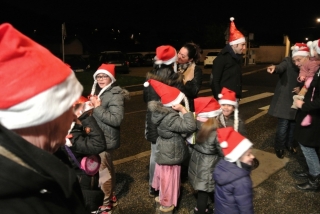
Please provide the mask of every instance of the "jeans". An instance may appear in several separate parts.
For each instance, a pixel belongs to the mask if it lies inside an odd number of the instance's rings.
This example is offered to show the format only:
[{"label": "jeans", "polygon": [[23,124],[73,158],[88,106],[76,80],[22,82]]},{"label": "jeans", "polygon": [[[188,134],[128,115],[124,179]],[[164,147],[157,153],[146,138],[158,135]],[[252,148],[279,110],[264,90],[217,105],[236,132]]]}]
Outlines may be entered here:
[{"label": "jeans", "polygon": [[149,185],[152,186],[153,179],[154,175],[155,165],[155,157],[156,143],[151,143],[151,153],[150,158],[149,173]]},{"label": "jeans", "polygon": [[295,125],[295,121],[281,118],[278,118],[278,122],[275,139],[275,143],[274,148],[277,150],[284,150],[286,146],[289,147],[293,147],[293,133]]},{"label": "jeans", "polygon": [[308,147],[301,145],[299,142],[300,146],[300,147],[306,159],[307,164],[309,169],[309,174],[313,176],[314,177],[318,175],[320,175],[320,165],[318,156],[315,148],[311,147]]}]

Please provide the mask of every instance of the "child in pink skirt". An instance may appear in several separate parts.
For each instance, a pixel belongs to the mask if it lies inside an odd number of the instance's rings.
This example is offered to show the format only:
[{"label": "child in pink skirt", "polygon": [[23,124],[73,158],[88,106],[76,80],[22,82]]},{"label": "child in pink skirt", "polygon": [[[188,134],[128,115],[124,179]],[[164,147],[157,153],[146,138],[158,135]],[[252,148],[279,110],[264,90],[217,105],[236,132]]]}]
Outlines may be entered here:
[{"label": "child in pink skirt", "polygon": [[[188,111],[188,101],[183,93],[176,88],[164,84],[155,80],[151,79],[143,85],[148,88],[152,86],[161,99],[161,102],[157,101],[150,101],[148,104],[148,108],[152,114],[151,119],[153,123],[157,125],[157,129],[159,136],[157,139],[156,144],[155,161],[156,163],[152,187],[159,191],[159,196],[155,198],[156,202],[160,203],[160,212],[171,212],[176,207],[180,192],[180,180],[181,164],[188,155],[188,148],[185,142],[185,137],[196,131],[196,122],[193,113]],[[185,107],[181,104],[182,100],[185,104]]]}]

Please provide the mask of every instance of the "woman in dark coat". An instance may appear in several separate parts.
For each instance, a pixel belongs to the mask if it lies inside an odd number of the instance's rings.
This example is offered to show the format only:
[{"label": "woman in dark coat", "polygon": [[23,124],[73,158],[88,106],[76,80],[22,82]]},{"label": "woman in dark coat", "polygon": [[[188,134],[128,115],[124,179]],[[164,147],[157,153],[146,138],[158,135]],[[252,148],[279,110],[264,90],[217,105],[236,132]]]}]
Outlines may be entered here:
[{"label": "woman in dark coat", "polygon": [[297,78],[299,73],[299,68],[292,63],[292,57],[285,57],[283,61],[279,64],[275,66],[274,65],[267,67],[267,72],[273,74],[279,74],[279,79],[276,86],[273,98],[272,99],[268,113],[270,115],[278,118],[278,122],[274,144],[275,151],[278,158],[283,158],[285,148],[287,148],[291,154],[295,154],[296,150],[293,144],[293,132],[295,125],[295,121],[296,109],[291,108],[292,102],[293,90],[296,86],[297,82]]},{"label": "woman in dark coat", "polygon": [[199,60],[201,56],[201,51],[198,45],[197,45],[193,43],[187,43],[182,47],[178,53],[177,57],[178,69],[178,73],[182,74],[183,76],[183,80],[184,86],[181,90],[186,96],[189,102],[190,110],[190,111],[194,112],[194,102],[193,100],[197,97],[199,92],[202,85],[202,69],[198,66],[196,64]]}]

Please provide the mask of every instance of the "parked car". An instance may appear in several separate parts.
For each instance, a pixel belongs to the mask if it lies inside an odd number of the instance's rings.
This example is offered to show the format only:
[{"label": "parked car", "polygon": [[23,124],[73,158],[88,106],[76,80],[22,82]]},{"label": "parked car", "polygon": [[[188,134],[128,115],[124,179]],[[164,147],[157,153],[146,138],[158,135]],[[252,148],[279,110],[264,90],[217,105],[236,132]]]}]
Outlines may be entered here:
[{"label": "parked car", "polygon": [[115,64],[115,72],[118,73],[129,73],[129,62],[127,61],[124,53],[120,51],[104,51],[103,53],[102,51],[99,60],[99,64],[101,65],[102,63],[107,64]]},{"label": "parked car", "polygon": [[217,57],[220,52],[208,52],[208,53],[204,60],[204,67],[212,66],[213,64],[213,60]]},{"label": "parked car", "polygon": [[139,67],[143,65],[144,65],[144,61],[143,54],[141,53],[127,53],[126,56],[127,54],[127,58],[129,62],[129,66],[135,66]]},{"label": "parked car", "polygon": [[64,55],[64,62],[69,65],[74,72],[82,72],[86,71],[89,67],[89,62],[80,55],[72,54],[67,54],[69,55]]},{"label": "parked car", "polygon": [[144,65],[147,66],[153,66],[154,60],[155,55],[156,57],[156,53],[152,52],[153,53],[148,53],[144,55]]}]

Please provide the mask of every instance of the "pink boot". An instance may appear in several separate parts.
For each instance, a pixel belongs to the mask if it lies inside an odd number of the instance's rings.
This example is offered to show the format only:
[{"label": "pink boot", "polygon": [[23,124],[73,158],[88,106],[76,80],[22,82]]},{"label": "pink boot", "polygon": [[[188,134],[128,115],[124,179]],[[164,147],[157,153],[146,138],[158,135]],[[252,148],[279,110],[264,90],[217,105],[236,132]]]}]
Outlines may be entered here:
[{"label": "pink boot", "polygon": [[310,115],[308,113],[303,120],[302,119],[301,126],[307,126],[311,124],[312,119]]}]

